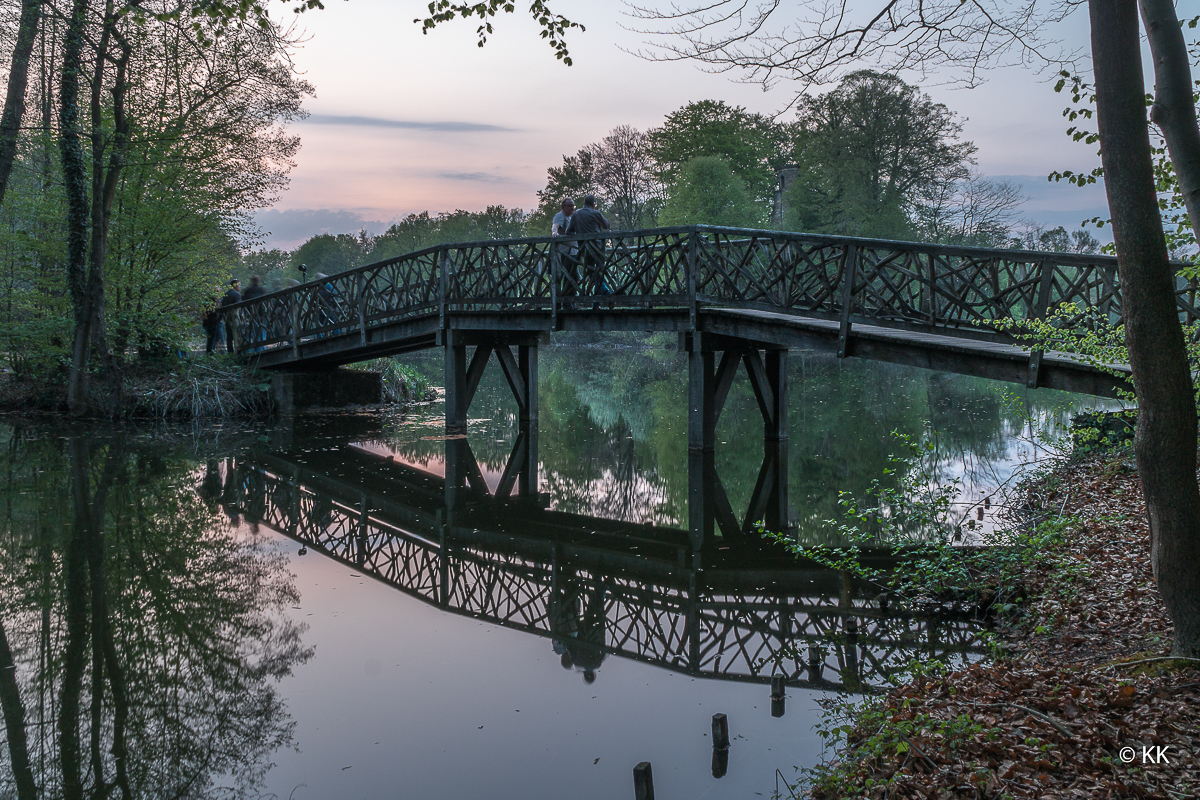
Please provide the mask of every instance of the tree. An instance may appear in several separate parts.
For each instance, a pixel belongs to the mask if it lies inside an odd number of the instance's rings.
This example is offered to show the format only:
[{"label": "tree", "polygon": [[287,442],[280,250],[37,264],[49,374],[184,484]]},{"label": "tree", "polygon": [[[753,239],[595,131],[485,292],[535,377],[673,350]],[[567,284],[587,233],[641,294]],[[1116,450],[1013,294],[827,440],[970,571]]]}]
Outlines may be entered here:
[{"label": "tree", "polygon": [[321,234],[311,237],[292,254],[290,261],[293,268],[298,268],[300,264],[305,264],[309,279],[319,273],[333,274],[360,266],[369,262],[368,255],[375,244],[364,230],[357,234]]},{"label": "tree", "polygon": [[582,197],[588,194],[596,194],[594,155],[593,149],[589,146],[581,149],[573,156],[564,155],[562,166],[548,168],[547,173],[548,180],[545,188],[537,191],[538,205],[531,219],[531,235],[549,235],[554,215],[560,211],[562,201],[569,198],[579,204]]},{"label": "tree", "polygon": [[594,194],[611,218],[610,222],[618,229],[634,229],[652,224],[662,200],[663,187],[655,168],[649,136],[630,126],[617,126],[603,140],[585,146],[574,156],[564,156],[562,167],[549,167],[547,187],[538,191],[539,205],[531,220],[534,234],[548,235],[551,219],[560,210],[562,199],[571,198],[580,206],[583,195]]},{"label": "tree", "polygon": [[651,225],[661,204],[662,186],[654,169],[649,136],[628,125],[615,127],[602,141],[590,146],[593,168],[592,177],[596,187],[596,193],[606,206],[614,229],[636,229]]},{"label": "tree", "polygon": [[[0,492],[10,515],[23,523],[0,534],[0,549],[6,568],[0,576],[0,618],[17,622],[7,628],[9,648],[0,647],[0,695],[9,734],[5,743],[20,797],[113,797],[137,798],[254,796],[275,750],[291,741],[293,724],[274,684],[313,653],[301,643],[302,630],[285,611],[299,599],[284,558],[253,537],[240,536],[217,501],[231,508],[241,484],[231,459],[226,464],[224,488],[217,460],[201,461],[192,453],[159,440],[149,449],[119,434],[102,440],[78,435],[46,442],[18,431],[6,431]],[[30,714],[19,714],[22,694],[32,705]],[[33,757],[18,745],[27,741],[34,747]]]},{"label": "tree", "polygon": [[966,178],[958,181],[937,181],[922,194],[916,207],[914,220],[917,233],[922,240],[947,244],[996,247],[1003,246],[1009,239],[1018,208],[1024,200],[1018,187],[1006,181],[993,181],[973,170]]},{"label": "tree", "polygon": [[765,223],[762,204],[754,202],[741,179],[735,174],[728,163],[721,158],[713,156],[700,156],[688,160],[677,172],[677,178],[668,191],[668,197],[659,218],[660,224],[666,226],[701,224],[735,227],[759,227]]},{"label": "tree", "polygon": [[648,132],[651,155],[657,164],[661,179],[668,184],[675,182],[683,165],[697,157],[713,156],[722,158],[745,185],[753,198],[761,202],[769,202],[776,183],[777,170],[792,159],[793,132],[789,126],[777,124],[765,115],[747,113],[743,107],[730,106],[723,101],[705,100],[689,103],[668,115],[663,125]]},{"label": "tree", "polygon": [[921,198],[938,194],[968,177],[975,145],[957,140],[962,128],[950,111],[896,76],[860,70],[844,77],[836,88],[822,96],[802,98],[798,107],[801,131],[797,155],[802,174],[790,186],[785,224],[796,230],[908,240],[916,235]]},{"label": "tree", "polygon": [[[1158,586],[1175,626],[1173,655],[1200,657],[1200,522],[1200,490],[1196,478],[1197,413],[1156,190],[1139,45],[1138,8],[1132,0],[1088,0],[1099,142],[1118,262],[1126,340],[1139,406],[1135,451],[1150,524],[1152,564]],[[817,16],[781,31],[768,23],[781,4],[763,4],[744,17],[735,13],[745,5],[735,0],[718,0],[700,7],[638,10],[644,18],[672,22],[675,39],[664,46],[662,58],[694,58],[721,68],[744,70],[751,79],[770,82],[782,72],[807,84],[826,81],[867,57],[892,70],[958,66],[967,85],[980,83],[987,68],[1008,59],[1062,69],[1072,66],[1069,58],[1047,46],[1041,30],[1076,7],[1065,3],[1044,11],[1033,2],[1013,2],[992,7],[952,0],[885,0],[864,13],[855,13],[845,1],[817,7]],[[1185,196],[1199,185],[1195,155],[1196,110],[1190,98],[1190,67],[1172,2],[1141,0],[1156,66],[1156,114],[1174,129],[1168,147]]]}]

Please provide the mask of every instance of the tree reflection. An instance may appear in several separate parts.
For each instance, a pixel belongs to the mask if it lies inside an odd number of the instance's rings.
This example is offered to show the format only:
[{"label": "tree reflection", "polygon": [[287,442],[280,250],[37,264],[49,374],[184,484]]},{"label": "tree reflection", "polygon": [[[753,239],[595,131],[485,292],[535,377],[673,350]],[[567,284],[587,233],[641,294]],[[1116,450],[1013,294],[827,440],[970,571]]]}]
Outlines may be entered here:
[{"label": "tree reflection", "polygon": [[282,557],[253,536],[240,535],[220,506],[225,492],[219,461],[197,464],[190,456],[120,434],[105,438],[73,433],[59,439],[26,430],[0,428],[4,443],[0,492],[6,524],[0,543],[0,694],[8,736],[0,769],[0,796],[84,798],[160,798],[239,797],[253,792],[269,767],[271,753],[291,742],[293,725],[274,683],[312,653],[301,644],[301,630],[282,611],[299,599]]},{"label": "tree reflection", "polygon": [[[876,479],[897,486],[908,470],[919,469],[939,482],[962,478],[968,487],[994,487],[1006,481],[1019,457],[1017,439],[1028,426],[1049,426],[1086,402],[1080,397],[1044,389],[1030,391],[988,380],[794,350],[789,359],[789,418],[788,473],[791,520],[803,543],[834,542],[837,522],[846,522],[838,493],[867,498]],[[540,356],[540,432],[541,490],[549,493],[557,510],[621,520],[675,526],[688,524],[687,367],[685,355],[663,349],[544,347]],[[738,514],[749,505],[763,457],[761,416],[748,381],[740,373],[731,390],[717,428],[716,467],[730,502]],[[502,471],[516,433],[516,406],[498,369],[488,366],[472,404],[469,443],[483,468]],[[410,430],[383,443],[415,466],[439,462],[444,443],[436,437],[414,441]],[[898,465],[888,460],[898,449],[893,431],[935,447],[926,463]],[[420,358],[436,381],[440,368],[440,353]],[[982,495],[976,490],[958,511],[964,515]],[[1005,395],[1022,397],[1017,404]]]}]

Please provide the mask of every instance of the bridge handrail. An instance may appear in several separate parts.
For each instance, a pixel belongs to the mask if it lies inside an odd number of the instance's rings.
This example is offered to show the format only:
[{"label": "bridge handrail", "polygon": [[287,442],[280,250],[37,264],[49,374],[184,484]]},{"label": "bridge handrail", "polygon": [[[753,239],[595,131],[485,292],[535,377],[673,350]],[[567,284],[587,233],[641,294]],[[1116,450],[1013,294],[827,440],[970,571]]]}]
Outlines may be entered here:
[{"label": "bridge handrail", "polygon": [[[552,313],[598,301],[622,306],[690,308],[694,324],[697,307],[747,307],[840,320],[844,331],[852,320],[890,327],[946,330],[962,336],[1012,340],[992,325],[1001,318],[1041,318],[1061,302],[1075,302],[1117,321],[1121,317],[1117,261],[1113,256],[998,249],[701,225],[441,244],[330,275],[320,281],[287,288],[222,309],[234,315],[243,331],[239,350],[251,352],[297,345],[314,337],[358,333],[365,344],[367,329],[399,319],[454,312],[518,307]],[[1197,281],[1179,278],[1177,288],[1181,318],[1187,323],[1200,319]]]}]

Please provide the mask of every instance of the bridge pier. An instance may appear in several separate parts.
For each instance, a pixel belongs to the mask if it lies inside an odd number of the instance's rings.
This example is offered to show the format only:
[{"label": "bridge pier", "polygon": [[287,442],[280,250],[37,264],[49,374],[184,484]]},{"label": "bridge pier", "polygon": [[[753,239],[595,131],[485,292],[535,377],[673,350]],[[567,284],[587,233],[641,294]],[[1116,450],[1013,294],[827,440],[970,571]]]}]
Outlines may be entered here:
[{"label": "bridge pier", "polygon": [[465,488],[476,494],[488,495],[488,488],[466,439],[469,408],[487,364],[494,355],[509,385],[518,406],[518,433],[514,446],[494,495],[503,498],[511,495],[515,487],[519,496],[535,495],[538,490],[538,335],[524,332],[446,330],[438,336],[445,353],[445,425],[447,437],[446,480],[447,505],[453,509],[458,494]]},{"label": "bridge pier", "polygon": [[[693,543],[698,549],[719,528],[724,536],[733,537],[749,532],[760,519],[771,531],[783,531],[789,526],[787,487],[787,374],[788,350],[780,345],[700,332],[684,334],[684,348],[688,354],[689,528]],[[716,426],[740,365],[744,366],[764,421],[764,455],[757,482],[743,520],[739,523],[715,468]]]}]

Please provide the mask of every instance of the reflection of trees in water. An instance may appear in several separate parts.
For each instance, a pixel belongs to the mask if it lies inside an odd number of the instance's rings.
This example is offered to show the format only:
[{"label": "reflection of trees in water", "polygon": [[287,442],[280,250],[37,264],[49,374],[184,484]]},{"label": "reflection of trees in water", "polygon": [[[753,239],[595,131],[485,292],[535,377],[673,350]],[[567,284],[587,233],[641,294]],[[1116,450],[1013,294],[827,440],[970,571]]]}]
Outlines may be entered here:
[{"label": "reflection of trees in water", "polygon": [[[881,363],[794,351],[789,365],[789,496],[792,518],[806,541],[829,540],[828,520],[842,519],[839,490],[864,499],[874,480],[900,480],[905,468],[888,478],[889,456],[900,451],[892,431],[935,444],[934,452],[921,467],[943,482],[959,476],[969,488],[994,487],[1008,476],[1019,457],[1015,440],[1031,418],[1037,426],[1046,426],[1087,401],[1047,390],[1030,391],[996,382]],[[540,443],[543,487],[562,510],[630,520],[678,524],[687,517],[686,360],[683,354],[662,350],[551,347],[540,350]],[[744,372],[740,370],[720,418],[716,459],[719,474],[735,511],[747,507],[762,460],[762,421]],[[500,372],[489,367],[471,409],[470,444],[482,464],[501,470],[516,432],[515,408]],[[409,458],[440,458],[442,442],[415,442],[401,448]],[[1024,398],[1025,410],[1003,399],[1005,393]]]},{"label": "reflection of trees in water", "polygon": [[180,453],[129,442],[124,436],[41,438],[22,429],[0,429],[5,451],[0,456],[0,490],[7,524],[0,540],[0,617],[4,636],[0,638],[0,693],[8,734],[0,772],[0,795],[18,797],[235,797],[251,793],[268,768],[270,754],[291,741],[292,724],[273,683],[310,655],[300,642],[301,629],[288,620],[282,610],[298,598],[283,559],[255,538],[240,538],[222,511],[225,466],[214,460],[199,466]]},{"label": "reflection of trees in water", "polygon": [[[656,415],[660,412],[652,387],[661,369],[657,362],[623,351],[620,356],[643,369],[639,372],[628,367],[613,371],[612,358],[553,359],[553,369],[543,371],[541,398],[541,440],[542,482],[559,510],[642,523],[679,524],[684,517],[681,499],[686,498],[686,466],[682,496],[675,498],[668,480],[659,469],[665,455],[657,451],[652,438],[657,429]],[[610,393],[601,392],[605,376],[612,376]]]}]

